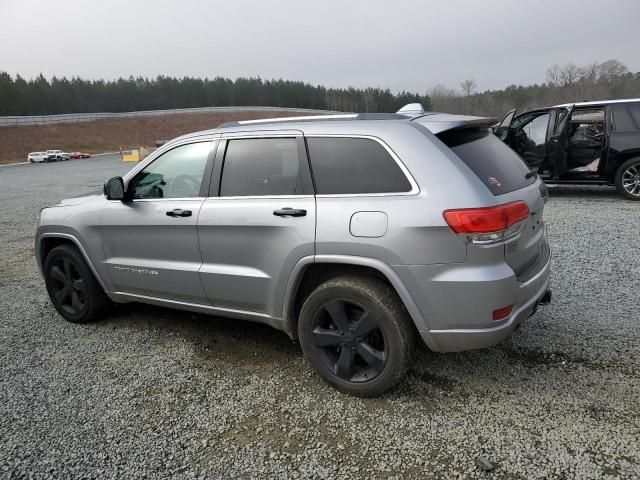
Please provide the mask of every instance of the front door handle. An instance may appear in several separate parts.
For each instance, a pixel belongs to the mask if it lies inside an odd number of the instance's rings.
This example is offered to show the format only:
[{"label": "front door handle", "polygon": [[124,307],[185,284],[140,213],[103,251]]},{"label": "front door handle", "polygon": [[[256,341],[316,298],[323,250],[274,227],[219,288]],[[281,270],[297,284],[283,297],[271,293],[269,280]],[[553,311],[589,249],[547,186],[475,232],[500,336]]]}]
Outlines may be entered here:
[{"label": "front door handle", "polygon": [[287,217],[289,216],[294,217],[299,217],[306,216],[307,212],[305,209],[295,209],[287,207],[280,209],[273,212],[274,216]]},{"label": "front door handle", "polygon": [[190,210],[185,210],[177,208],[166,212],[166,215],[172,217],[188,217],[192,215],[192,211]]}]

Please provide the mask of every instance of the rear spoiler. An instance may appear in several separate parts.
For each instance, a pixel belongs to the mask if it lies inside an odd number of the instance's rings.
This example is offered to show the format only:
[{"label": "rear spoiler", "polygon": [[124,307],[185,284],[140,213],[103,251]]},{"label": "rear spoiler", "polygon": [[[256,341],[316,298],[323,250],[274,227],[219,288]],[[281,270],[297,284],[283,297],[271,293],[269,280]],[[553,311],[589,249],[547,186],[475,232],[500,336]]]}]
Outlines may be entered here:
[{"label": "rear spoiler", "polygon": [[438,134],[444,132],[455,131],[467,129],[480,129],[489,128],[496,124],[498,119],[494,117],[480,117],[456,115],[444,114],[436,114],[434,115],[421,116],[411,120],[424,126],[434,134]]}]

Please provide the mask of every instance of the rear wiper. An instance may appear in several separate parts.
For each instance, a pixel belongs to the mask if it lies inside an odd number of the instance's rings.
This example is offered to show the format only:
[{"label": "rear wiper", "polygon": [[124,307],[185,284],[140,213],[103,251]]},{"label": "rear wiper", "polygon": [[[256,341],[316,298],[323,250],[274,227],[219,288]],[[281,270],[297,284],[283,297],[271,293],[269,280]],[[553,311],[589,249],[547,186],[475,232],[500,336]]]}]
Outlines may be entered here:
[{"label": "rear wiper", "polygon": [[531,170],[525,174],[525,179],[528,179],[533,178],[538,176],[537,172],[533,171],[535,170]]}]

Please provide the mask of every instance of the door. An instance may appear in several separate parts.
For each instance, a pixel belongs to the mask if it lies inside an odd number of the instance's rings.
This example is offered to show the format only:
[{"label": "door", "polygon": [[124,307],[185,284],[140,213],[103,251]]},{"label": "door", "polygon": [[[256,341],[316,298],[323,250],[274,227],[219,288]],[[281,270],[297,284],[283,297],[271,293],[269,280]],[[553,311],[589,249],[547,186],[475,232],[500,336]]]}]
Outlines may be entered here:
[{"label": "door", "polygon": [[110,201],[103,211],[100,224],[106,261],[113,284],[118,292],[187,302],[208,304],[198,273],[202,263],[197,236],[197,219],[208,188],[211,173],[212,153],[215,142],[210,140],[180,145],[163,153],[134,176],[127,184],[127,201]]},{"label": "door", "polygon": [[198,224],[198,230],[203,261],[200,274],[206,294],[214,307],[281,317],[285,287],[295,264],[302,258],[314,254],[316,206],[306,152],[301,132],[296,131],[279,134],[241,136],[223,135],[218,148],[210,196],[203,204]]},{"label": "door", "polygon": [[513,119],[517,110],[513,109],[506,114],[501,122],[494,130],[494,134],[503,141],[507,141],[509,130]]},{"label": "door", "polygon": [[570,131],[570,120],[574,107],[572,104],[570,107],[564,107],[551,112],[555,115],[555,127],[549,137],[547,144],[547,160],[546,165],[548,165],[550,171],[556,178],[563,174],[567,171],[568,143]]},{"label": "door", "polygon": [[531,169],[537,171],[545,162],[547,155],[547,139],[548,131],[551,115],[548,111],[539,111],[523,115],[514,120],[511,125],[508,137],[508,144],[518,153]]}]

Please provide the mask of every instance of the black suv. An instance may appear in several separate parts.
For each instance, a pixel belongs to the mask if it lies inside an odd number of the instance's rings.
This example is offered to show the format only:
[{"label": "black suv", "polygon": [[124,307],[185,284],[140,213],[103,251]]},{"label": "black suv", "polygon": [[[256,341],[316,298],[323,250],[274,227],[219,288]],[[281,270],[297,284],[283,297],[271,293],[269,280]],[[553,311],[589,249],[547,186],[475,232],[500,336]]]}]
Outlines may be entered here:
[{"label": "black suv", "polygon": [[516,109],[507,113],[500,124],[494,127],[494,133],[518,153],[533,171],[537,172],[546,183],[615,185],[620,194],[631,200],[640,200],[640,99],[575,103],[531,110],[516,116]]}]

